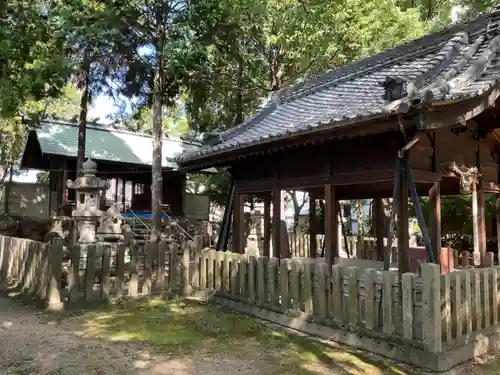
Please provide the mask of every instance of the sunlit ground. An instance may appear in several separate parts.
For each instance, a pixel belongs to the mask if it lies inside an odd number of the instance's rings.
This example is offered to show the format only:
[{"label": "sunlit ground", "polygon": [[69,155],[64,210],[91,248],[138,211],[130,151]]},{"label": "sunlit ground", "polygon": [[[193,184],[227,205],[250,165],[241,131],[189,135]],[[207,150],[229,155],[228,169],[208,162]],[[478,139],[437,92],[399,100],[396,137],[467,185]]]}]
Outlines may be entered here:
[{"label": "sunlit ground", "polygon": [[[275,330],[254,320],[209,304],[178,300],[170,301],[154,300],[137,304],[124,303],[115,305],[111,308],[83,312],[78,314],[54,315],[47,317],[62,322],[70,318],[80,328],[77,334],[112,341],[137,343],[141,347],[148,347],[151,352],[168,360],[177,359],[201,360],[205,358],[220,358],[224,360],[249,361],[258,368],[260,374],[302,374],[306,375],[327,374],[401,374],[413,375],[417,372],[383,359],[341,346],[334,347],[282,330]],[[498,374],[491,364],[480,368],[468,369],[468,373]]]}]

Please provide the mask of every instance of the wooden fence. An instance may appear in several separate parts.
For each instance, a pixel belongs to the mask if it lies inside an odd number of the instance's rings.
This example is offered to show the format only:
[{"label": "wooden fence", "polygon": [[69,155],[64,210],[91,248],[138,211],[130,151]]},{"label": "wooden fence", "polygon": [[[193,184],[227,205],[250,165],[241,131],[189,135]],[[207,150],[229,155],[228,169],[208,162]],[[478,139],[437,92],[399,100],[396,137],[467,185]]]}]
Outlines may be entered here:
[{"label": "wooden fence", "polygon": [[0,236],[0,287],[5,290],[21,294],[29,294],[36,298],[40,298],[45,299],[48,295],[48,286],[51,280],[50,275],[51,271],[50,266],[50,254],[49,247],[42,243],[25,239],[16,238],[12,237]]},{"label": "wooden fence", "polygon": [[437,265],[421,264],[420,277],[412,273],[403,274],[400,280],[395,272],[339,265],[329,268],[326,263],[307,259],[277,259],[201,249],[201,237],[190,243],[161,243],[157,246],[148,244],[144,247],[113,244],[99,244],[85,247],[77,246],[70,250],[69,272],[65,272],[64,248],[61,242],[46,244],[24,239],[0,236],[0,286],[12,293],[17,293],[45,301],[50,309],[60,309],[67,303],[105,300],[111,297],[131,297],[161,295],[168,291],[186,295],[214,295],[219,302],[227,306],[252,315],[362,349],[433,370],[444,370],[500,345],[499,332],[499,266],[461,270],[441,275]]},{"label": "wooden fence", "polygon": [[442,340],[450,346],[460,345],[465,340],[470,340],[471,335],[491,328],[499,324],[499,297],[498,293],[499,277],[499,266],[494,267],[460,270],[441,276],[440,285],[441,304],[440,308],[442,315]]},{"label": "wooden fence", "polygon": [[112,297],[131,297],[161,295],[166,291],[181,292],[182,285],[179,272],[181,264],[178,260],[185,253],[201,253],[202,237],[196,237],[194,242],[184,243],[162,242],[158,245],[146,244],[146,246],[126,245],[115,243],[101,243],[85,246],[76,246],[71,249],[69,259],[65,259],[63,243],[59,241],[49,244],[18,238],[0,236],[0,285],[5,291],[18,294],[43,301],[48,305],[49,309],[58,310],[63,308],[65,303],[75,303],[84,301],[106,300]]},{"label": "wooden fence", "polygon": [[[375,259],[375,245],[376,241],[375,238],[369,237],[364,237],[361,244],[357,244],[358,238],[355,236],[347,236],[346,240],[342,237],[340,245],[341,252],[345,253],[349,252],[349,256],[354,255],[362,259]],[[293,232],[288,234],[288,243],[289,245],[291,258],[307,258],[311,257],[310,250],[310,233]],[[316,257],[321,256],[324,237],[323,233],[316,236]],[[346,243],[347,241],[347,248],[346,249]]]},{"label": "wooden fence", "polygon": [[[182,269],[183,293],[188,294],[210,290],[222,304],[252,315],[402,361],[433,370],[445,370],[461,362],[483,353],[500,342],[494,329],[498,322],[498,268],[493,267],[454,272],[441,276],[439,266],[432,264],[421,264],[420,277],[412,273],[403,274],[400,281],[395,272],[334,265],[330,270],[327,264],[308,260],[278,259],[204,250],[189,263],[189,255],[183,256]],[[479,342],[480,335],[488,341]]]},{"label": "wooden fence", "polygon": [[[190,291],[213,289],[222,300],[237,302],[244,311],[255,312],[258,307],[267,318],[271,312],[285,316],[292,314],[295,318],[287,323],[297,322],[299,317],[302,322],[321,324],[335,329],[345,330],[378,340],[383,338],[434,353],[439,352],[441,341],[441,311],[434,308],[439,305],[439,270],[437,265],[422,265],[422,279],[412,274],[405,274],[401,283],[397,283],[397,273],[391,271],[379,272],[373,269],[364,269],[335,265],[330,270],[326,263],[306,260],[298,260],[258,257],[208,250],[196,257],[194,267],[188,267],[187,263],[183,264],[183,282],[190,283]],[[189,276],[189,269],[194,269],[193,273]]]},{"label": "wooden fence", "polygon": [[[288,241],[290,249],[290,253],[292,258],[303,258],[310,257],[310,234],[306,233],[288,233]],[[324,238],[324,235],[316,235],[316,256],[320,256],[322,249],[322,242]]]}]

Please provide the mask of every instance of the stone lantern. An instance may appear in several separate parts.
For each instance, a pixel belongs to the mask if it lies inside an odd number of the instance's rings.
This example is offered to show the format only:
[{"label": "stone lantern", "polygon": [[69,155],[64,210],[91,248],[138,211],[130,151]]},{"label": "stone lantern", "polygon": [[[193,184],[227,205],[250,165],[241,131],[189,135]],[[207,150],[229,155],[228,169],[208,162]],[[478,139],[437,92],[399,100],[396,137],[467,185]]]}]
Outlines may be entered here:
[{"label": "stone lantern", "polygon": [[79,236],[77,241],[81,244],[96,243],[96,227],[103,213],[99,208],[100,197],[101,193],[109,188],[109,183],[105,180],[96,177],[97,169],[96,163],[89,158],[82,165],[82,169],[83,175],[76,178],[74,182],[70,180],[67,181],[67,187],[76,191],[76,209],[72,211],[72,216],[75,220]]}]

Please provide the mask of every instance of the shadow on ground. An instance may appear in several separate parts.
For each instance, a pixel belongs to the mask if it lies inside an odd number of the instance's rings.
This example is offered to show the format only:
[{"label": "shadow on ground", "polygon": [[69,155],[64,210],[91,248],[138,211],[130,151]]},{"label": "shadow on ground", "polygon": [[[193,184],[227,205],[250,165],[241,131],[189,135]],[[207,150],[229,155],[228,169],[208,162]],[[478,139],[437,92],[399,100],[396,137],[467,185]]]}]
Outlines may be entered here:
[{"label": "shadow on ground", "polygon": [[416,374],[416,372],[383,359],[342,346],[331,346],[285,330],[277,330],[250,318],[223,309],[212,304],[175,299],[170,301],[156,300],[139,302],[121,301],[109,307],[86,310],[75,310],[56,315],[45,315],[45,319],[64,324],[71,322],[71,327],[76,328],[77,334],[86,337],[96,337],[107,341],[136,343],[168,361],[183,359],[191,361],[217,357],[222,359],[251,361],[261,374],[300,374],[307,375],[330,374],[385,374],[389,375]]}]

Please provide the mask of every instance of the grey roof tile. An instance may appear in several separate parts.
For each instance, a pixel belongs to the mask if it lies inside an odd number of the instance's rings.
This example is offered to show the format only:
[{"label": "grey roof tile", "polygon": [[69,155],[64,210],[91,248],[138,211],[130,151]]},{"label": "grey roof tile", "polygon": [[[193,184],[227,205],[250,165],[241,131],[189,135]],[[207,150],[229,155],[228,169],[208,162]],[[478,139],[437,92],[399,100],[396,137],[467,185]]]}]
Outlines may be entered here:
[{"label": "grey roof tile", "polygon": [[500,12],[481,15],[473,21],[456,25],[435,33],[334,70],[329,71],[280,91],[272,97],[259,113],[238,126],[219,133],[220,142],[193,152],[185,152],[178,159],[180,164],[214,154],[230,152],[236,148],[244,147],[265,141],[284,139],[295,133],[322,127],[340,127],[349,122],[377,117],[385,117],[395,113],[401,100],[389,102],[385,98],[385,89],[381,84],[388,77],[404,79],[408,88],[408,96],[415,88],[415,98],[423,97],[428,92],[432,92],[434,101],[452,100],[481,94],[497,84],[500,73],[500,32],[498,26],[500,22]]}]

